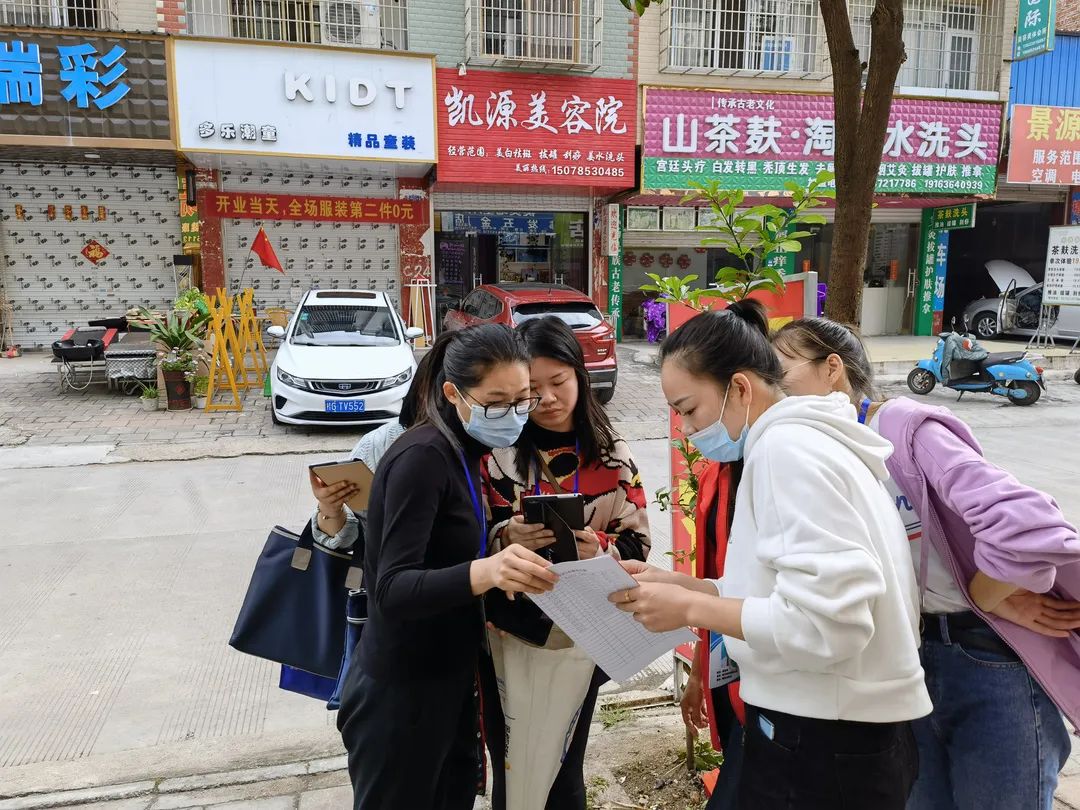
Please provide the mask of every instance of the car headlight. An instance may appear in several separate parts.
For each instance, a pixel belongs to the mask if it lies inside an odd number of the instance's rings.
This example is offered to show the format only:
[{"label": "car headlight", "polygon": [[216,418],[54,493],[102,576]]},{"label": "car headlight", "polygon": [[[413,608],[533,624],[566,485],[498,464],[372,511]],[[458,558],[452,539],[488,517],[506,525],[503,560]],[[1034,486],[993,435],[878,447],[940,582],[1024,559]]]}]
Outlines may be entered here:
[{"label": "car headlight", "polygon": [[405,384],[409,382],[413,375],[413,369],[410,367],[398,375],[384,380],[382,388],[385,390],[397,387]]},{"label": "car headlight", "polygon": [[277,369],[277,378],[282,382],[291,387],[302,390],[310,390],[310,387],[305,379],[297,377],[286,372],[280,368]]}]

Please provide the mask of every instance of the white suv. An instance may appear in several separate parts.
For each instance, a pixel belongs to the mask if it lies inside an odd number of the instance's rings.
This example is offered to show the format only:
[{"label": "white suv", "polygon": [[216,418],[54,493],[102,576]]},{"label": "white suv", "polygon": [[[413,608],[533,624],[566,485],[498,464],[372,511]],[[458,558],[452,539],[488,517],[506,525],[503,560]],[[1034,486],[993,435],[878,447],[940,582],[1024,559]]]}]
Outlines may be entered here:
[{"label": "white suv", "polygon": [[287,327],[272,326],[266,332],[282,341],[271,368],[271,413],[275,424],[314,425],[377,425],[395,420],[417,367],[411,342],[424,334],[419,328],[406,328],[388,297],[382,292],[341,290],[312,290],[306,293]]}]

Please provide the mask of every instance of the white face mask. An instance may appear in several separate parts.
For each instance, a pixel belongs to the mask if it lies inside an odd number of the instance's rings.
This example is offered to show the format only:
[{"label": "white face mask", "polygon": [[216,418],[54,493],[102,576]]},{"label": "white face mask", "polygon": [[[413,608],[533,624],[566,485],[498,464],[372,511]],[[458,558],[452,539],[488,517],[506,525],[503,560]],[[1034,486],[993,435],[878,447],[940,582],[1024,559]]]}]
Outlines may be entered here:
[{"label": "white face mask", "polygon": [[470,417],[468,421],[461,420],[467,434],[481,444],[493,448],[504,448],[512,446],[519,438],[528,419],[528,414],[518,414],[515,408],[511,407],[507,413],[495,418],[486,417],[485,406],[468,402],[464,394],[458,388],[458,393],[470,408]]}]

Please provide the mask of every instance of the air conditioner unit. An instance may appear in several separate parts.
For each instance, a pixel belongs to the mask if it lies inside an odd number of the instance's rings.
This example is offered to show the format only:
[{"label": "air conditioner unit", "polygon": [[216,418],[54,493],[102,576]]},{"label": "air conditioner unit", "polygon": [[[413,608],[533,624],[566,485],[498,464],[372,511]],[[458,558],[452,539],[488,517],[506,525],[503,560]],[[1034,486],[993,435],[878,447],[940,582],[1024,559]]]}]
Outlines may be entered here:
[{"label": "air conditioner unit", "polygon": [[796,41],[793,36],[778,36],[771,35],[762,37],[761,46],[761,71],[786,72],[791,71],[792,67]]},{"label": "air conditioner unit", "polygon": [[321,20],[322,44],[349,45],[379,49],[382,45],[379,0],[328,0],[321,5]]}]

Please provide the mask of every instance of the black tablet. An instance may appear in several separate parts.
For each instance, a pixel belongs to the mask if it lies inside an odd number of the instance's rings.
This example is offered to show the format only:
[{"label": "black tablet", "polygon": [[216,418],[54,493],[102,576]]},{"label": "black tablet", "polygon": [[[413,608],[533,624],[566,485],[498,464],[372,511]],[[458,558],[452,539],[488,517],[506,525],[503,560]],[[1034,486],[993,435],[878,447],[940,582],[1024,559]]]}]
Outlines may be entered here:
[{"label": "black tablet", "polygon": [[573,532],[585,529],[584,508],[584,497],[579,494],[552,495],[527,496],[522,499],[523,515],[526,523],[543,525],[555,533],[555,542],[536,552],[553,563],[558,563],[578,560],[577,542]]}]

